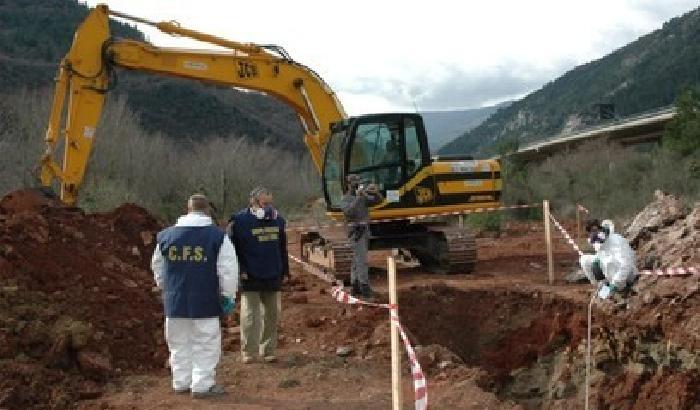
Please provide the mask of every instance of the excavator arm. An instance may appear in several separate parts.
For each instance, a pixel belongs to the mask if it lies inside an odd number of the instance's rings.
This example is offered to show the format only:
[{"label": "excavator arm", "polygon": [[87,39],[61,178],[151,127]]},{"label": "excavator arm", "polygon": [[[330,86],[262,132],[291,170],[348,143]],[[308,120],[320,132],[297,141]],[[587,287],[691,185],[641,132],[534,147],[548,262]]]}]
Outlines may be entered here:
[{"label": "excavator arm", "polygon": [[[46,149],[40,164],[42,185],[50,187],[56,178],[61,186],[60,194],[63,202],[74,205],[85,173],[106,94],[113,83],[113,69],[117,67],[202,81],[208,83],[260,91],[276,97],[289,105],[296,111],[305,130],[304,139],[316,167],[321,173],[324,150],[331,133],[330,124],[345,119],[346,115],[334,93],[320,77],[310,69],[294,61],[279,47],[240,43],[186,29],[173,22],[156,23],[109,10],[106,5],[97,5],[76,31],[71,49],[60,65],[46,137]],[[108,24],[109,14],[154,26],[167,33],[191,38],[223,47],[228,50],[210,51],[159,48],[147,43],[130,40],[115,40],[111,38]],[[62,163],[57,162],[55,157],[60,146],[64,150]],[[65,129],[61,128],[65,110]]]}]

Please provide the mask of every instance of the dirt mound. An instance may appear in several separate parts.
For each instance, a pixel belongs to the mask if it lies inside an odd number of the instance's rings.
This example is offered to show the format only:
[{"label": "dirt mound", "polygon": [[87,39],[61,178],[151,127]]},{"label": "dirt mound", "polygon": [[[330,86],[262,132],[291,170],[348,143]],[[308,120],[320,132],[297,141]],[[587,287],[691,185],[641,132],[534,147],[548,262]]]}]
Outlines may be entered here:
[{"label": "dirt mound", "polygon": [[100,394],[100,383],[117,374],[163,367],[167,354],[162,335],[163,317],[159,295],[152,291],[154,284],[148,268],[154,245],[153,237],[162,225],[143,209],[135,205],[124,205],[109,213],[86,214],[79,209],[63,207],[30,191],[17,191],[0,200],[0,350],[0,408],[16,409],[37,408],[64,408],[76,399],[93,397]]},{"label": "dirt mound", "polygon": [[633,247],[637,248],[637,263],[639,267],[647,269],[675,267],[688,267],[700,264],[700,202],[696,203],[690,213],[686,213],[680,201],[672,196],[656,191],[656,200],[643,209],[635,218],[627,230],[626,235]]},{"label": "dirt mound", "polygon": [[37,190],[31,189],[25,189],[12,192],[1,199],[0,200],[0,212],[40,211],[43,208],[52,205],[56,205],[55,200],[51,199]]}]

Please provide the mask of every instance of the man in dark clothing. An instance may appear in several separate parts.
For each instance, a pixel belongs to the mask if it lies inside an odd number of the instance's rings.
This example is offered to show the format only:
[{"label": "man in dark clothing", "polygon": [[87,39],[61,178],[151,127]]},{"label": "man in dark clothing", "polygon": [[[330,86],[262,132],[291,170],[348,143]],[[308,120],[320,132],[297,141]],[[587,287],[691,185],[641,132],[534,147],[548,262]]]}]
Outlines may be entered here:
[{"label": "man in dark clothing", "polygon": [[401,175],[401,151],[399,143],[399,137],[398,130],[396,130],[391,132],[391,139],[385,143],[385,151],[382,160],[382,164],[385,168],[380,171],[382,175],[382,181],[386,184],[393,185],[399,182]]},{"label": "man in dark clothing", "polygon": [[348,225],[348,234],[353,252],[351,275],[352,293],[355,297],[360,295],[366,298],[372,298],[372,291],[369,283],[368,268],[369,222],[369,208],[381,202],[383,198],[374,184],[363,186],[360,176],[350,174],[348,178],[348,190],[341,200],[341,207]]},{"label": "man in dark clothing", "polygon": [[237,254],[240,267],[241,289],[241,343],[242,359],[244,363],[251,363],[259,353],[267,363],[276,361],[275,351],[277,342],[277,329],[279,294],[283,278],[289,275],[285,221],[272,206],[272,195],[266,188],[258,187],[250,193],[250,206],[233,215],[229,224],[229,233]]}]

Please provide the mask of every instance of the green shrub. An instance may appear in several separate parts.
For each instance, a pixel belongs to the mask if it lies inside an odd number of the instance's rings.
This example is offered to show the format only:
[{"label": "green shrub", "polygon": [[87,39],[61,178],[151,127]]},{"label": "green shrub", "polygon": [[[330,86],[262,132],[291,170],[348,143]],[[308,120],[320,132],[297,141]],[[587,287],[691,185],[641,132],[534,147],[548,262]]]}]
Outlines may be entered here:
[{"label": "green shrub", "polygon": [[664,137],[664,146],[673,152],[677,153],[682,156],[688,156],[700,150],[700,96],[696,90],[688,89],[680,95],[676,103],[677,114],[670,122],[667,127]]},{"label": "green shrub", "polygon": [[465,225],[477,232],[500,232],[503,215],[497,212],[489,212],[491,213],[475,214],[470,214],[465,216]]}]

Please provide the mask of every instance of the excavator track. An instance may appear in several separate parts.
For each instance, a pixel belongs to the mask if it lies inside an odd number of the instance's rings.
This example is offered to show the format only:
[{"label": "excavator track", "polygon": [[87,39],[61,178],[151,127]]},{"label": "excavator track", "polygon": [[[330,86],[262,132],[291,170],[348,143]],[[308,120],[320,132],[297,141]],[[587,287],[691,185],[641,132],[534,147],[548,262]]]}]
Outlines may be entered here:
[{"label": "excavator track", "polygon": [[[449,274],[462,274],[471,273],[474,269],[477,257],[476,241],[474,235],[462,228],[442,225],[426,225],[418,236],[413,236],[411,241],[414,246],[407,247],[411,255],[416,256],[422,266],[427,270],[438,273]],[[301,237],[301,254],[304,261],[320,269],[324,274],[327,280],[349,283],[353,252],[350,242],[343,236],[325,232],[321,233],[315,231],[303,233]],[[401,244],[395,244],[397,248],[405,246],[405,242]]]},{"label": "excavator track", "polygon": [[440,230],[444,236],[447,246],[447,272],[452,274],[461,273],[471,273],[475,268],[477,257],[476,241],[474,235],[460,228],[448,228]]},{"label": "excavator track", "polygon": [[345,239],[335,238],[330,238],[323,236],[318,232],[304,232],[301,237],[301,254],[304,261],[318,268],[324,272],[328,280],[349,282],[351,269],[353,252],[349,241]]},{"label": "excavator track", "polygon": [[477,257],[476,243],[473,235],[461,228],[446,226],[428,226],[427,237],[423,246],[414,249],[410,249],[418,258],[424,268],[439,273],[455,274],[462,273],[471,273],[474,269]]}]

